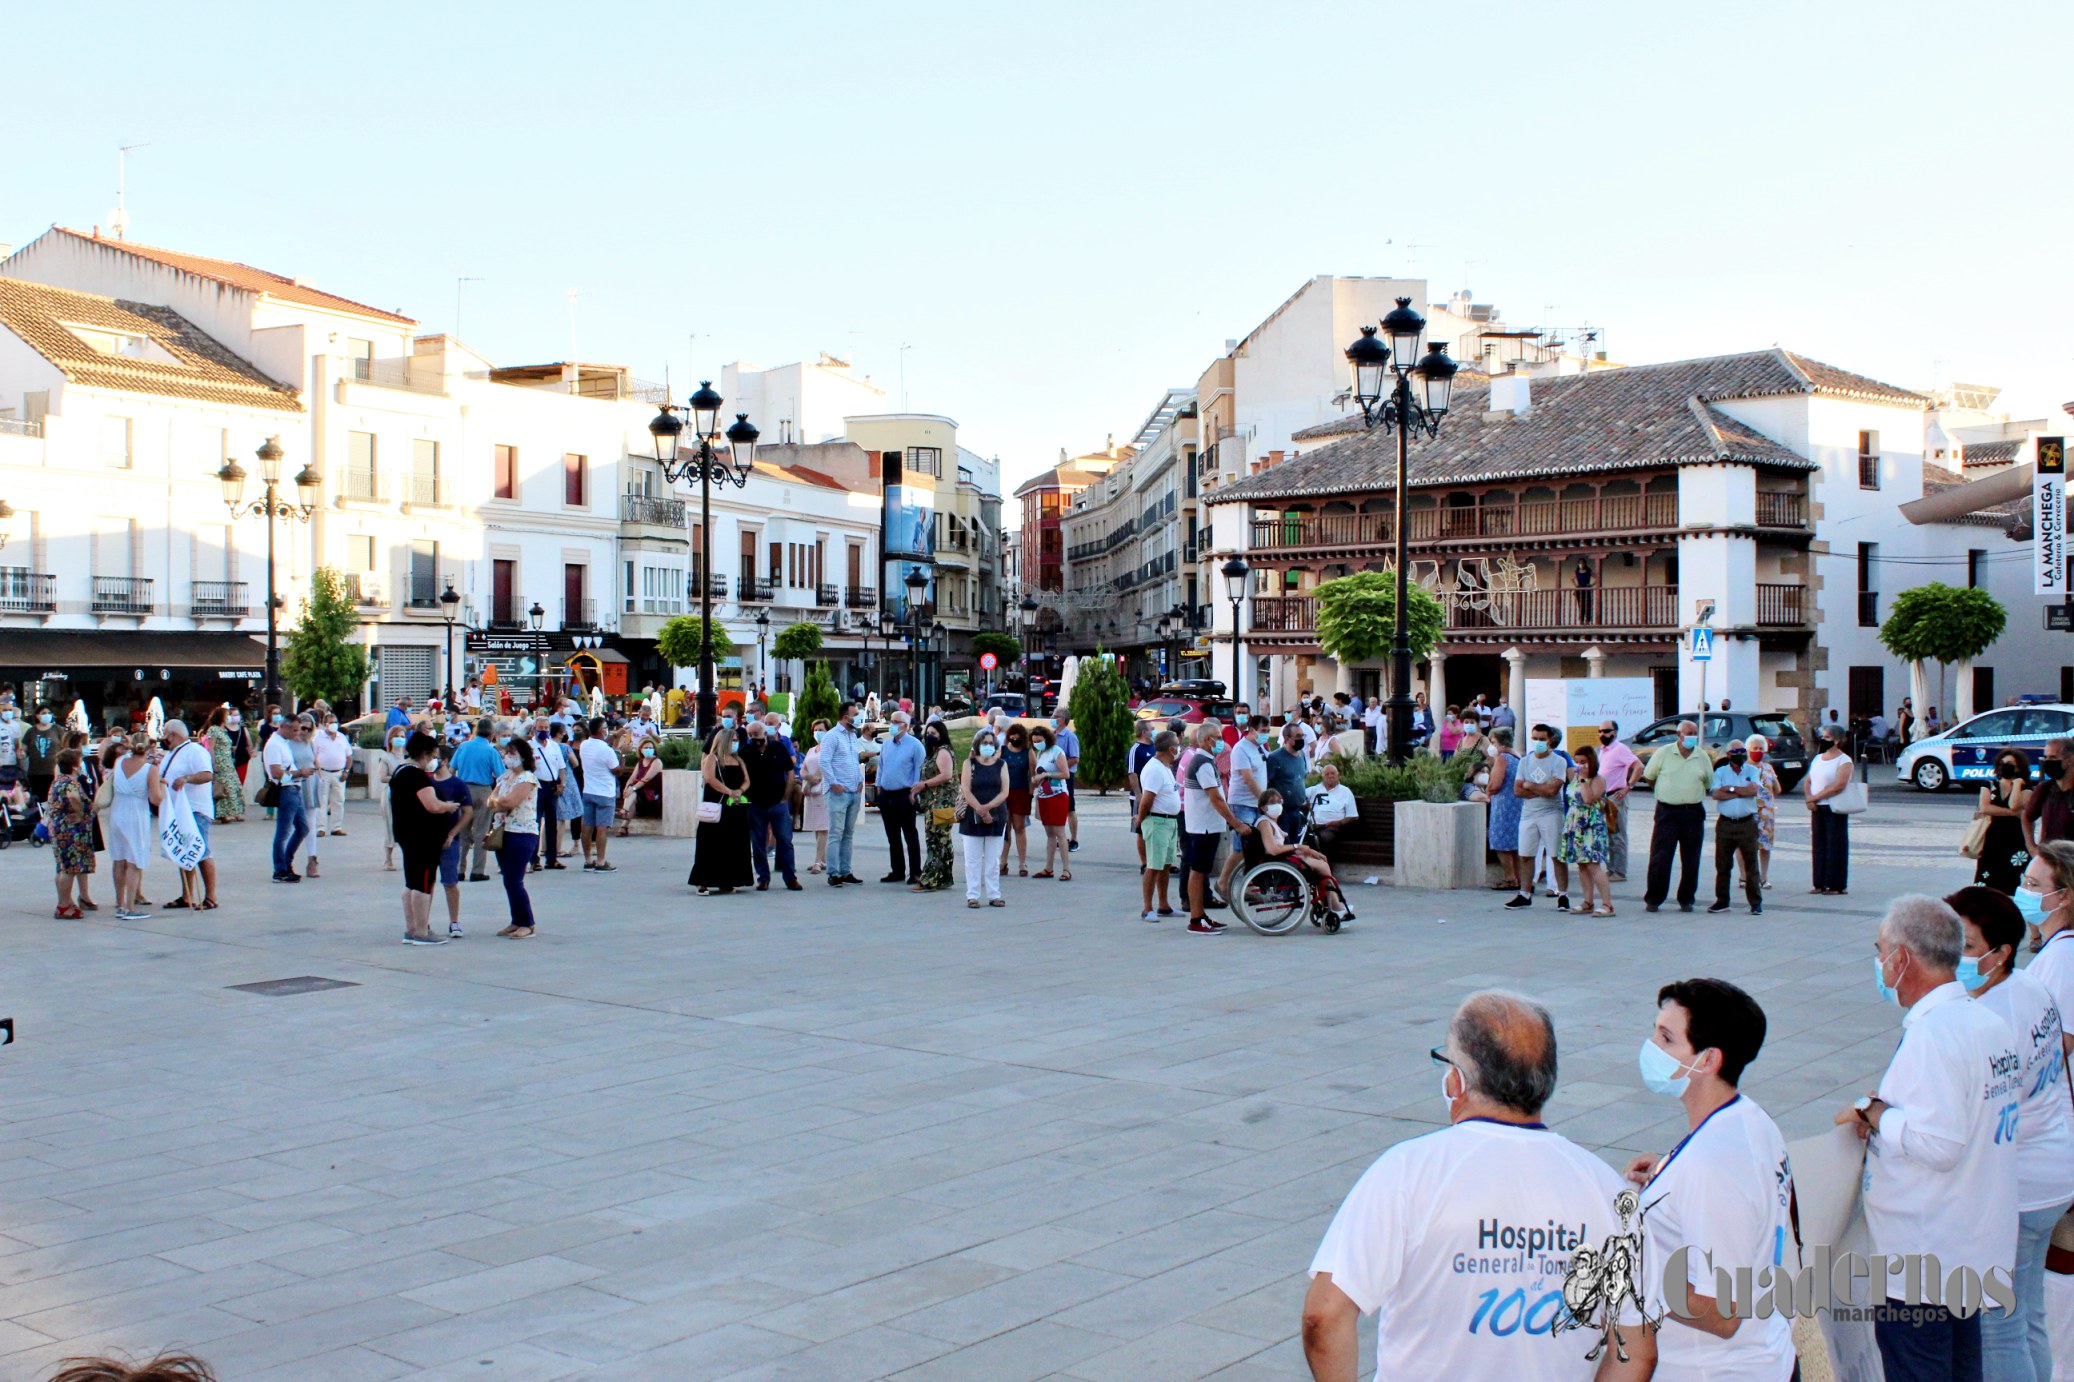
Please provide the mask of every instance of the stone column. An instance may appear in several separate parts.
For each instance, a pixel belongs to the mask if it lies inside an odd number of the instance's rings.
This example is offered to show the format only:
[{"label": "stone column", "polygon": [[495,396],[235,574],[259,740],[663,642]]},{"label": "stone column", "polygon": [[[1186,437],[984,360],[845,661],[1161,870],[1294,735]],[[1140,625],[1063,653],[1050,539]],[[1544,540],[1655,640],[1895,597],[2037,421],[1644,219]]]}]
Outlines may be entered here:
[{"label": "stone column", "polygon": [[1592,645],[1581,654],[1588,665],[1588,677],[1595,680],[1604,676],[1604,666],[1607,656],[1599,645]]},{"label": "stone column", "polygon": [[1507,678],[1506,699],[1513,711],[1517,726],[1515,748],[1525,743],[1527,720],[1525,682],[1526,653],[1516,645],[1504,650],[1501,655],[1507,665]]},{"label": "stone column", "polygon": [[1436,731],[1447,704],[1447,694],[1445,674],[1446,655],[1436,649],[1429,655],[1429,672],[1427,682],[1427,693],[1429,708]]}]

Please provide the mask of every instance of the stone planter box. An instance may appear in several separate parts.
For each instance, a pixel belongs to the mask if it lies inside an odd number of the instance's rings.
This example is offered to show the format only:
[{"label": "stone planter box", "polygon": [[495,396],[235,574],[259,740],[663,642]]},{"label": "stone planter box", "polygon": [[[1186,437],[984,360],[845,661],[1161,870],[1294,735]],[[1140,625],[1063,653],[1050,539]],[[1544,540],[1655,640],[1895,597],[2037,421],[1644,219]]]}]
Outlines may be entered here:
[{"label": "stone planter box", "polygon": [[665,769],[662,775],[663,791],[663,812],[658,833],[670,838],[692,838],[697,828],[697,809],[702,796],[702,776],[696,769]]},{"label": "stone planter box", "polygon": [[1487,815],[1484,803],[1434,803],[1403,801],[1394,803],[1396,883],[1400,886],[1436,889],[1481,889],[1487,886],[1486,851]]}]

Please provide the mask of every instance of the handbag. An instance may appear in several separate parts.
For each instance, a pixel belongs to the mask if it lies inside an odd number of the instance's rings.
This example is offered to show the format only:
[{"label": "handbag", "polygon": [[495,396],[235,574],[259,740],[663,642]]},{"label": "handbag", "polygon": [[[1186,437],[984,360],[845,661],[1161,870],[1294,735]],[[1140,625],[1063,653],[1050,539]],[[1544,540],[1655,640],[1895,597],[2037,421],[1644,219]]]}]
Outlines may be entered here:
[{"label": "handbag", "polygon": [[112,777],[104,777],[96,788],[92,803],[92,810],[98,813],[110,809],[113,803]]},{"label": "handbag", "polygon": [[697,821],[702,824],[716,824],[722,819],[722,803],[715,801],[701,801],[697,808]]},{"label": "handbag", "polygon": [[254,795],[254,802],[261,807],[271,809],[279,804],[281,785],[269,775]]},{"label": "handbag", "polygon": [[485,835],[483,843],[490,853],[501,853],[505,843],[506,829],[502,815]]},{"label": "handbag", "polygon": [[956,807],[938,807],[931,809],[929,823],[932,826],[950,827],[957,823],[959,812]]},{"label": "handbag", "polygon": [[1840,791],[1823,803],[1838,815],[1854,815],[1864,812],[1870,803],[1867,786],[1863,781],[1854,779]]},{"label": "handbag", "polygon": [[1970,822],[1959,846],[1959,853],[1966,858],[1978,860],[1982,854],[1990,821],[1988,817],[1977,817]]},{"label": "handbag", "polygon": [[1620,800],[1608,793],[1601,800],[1603,815],[1609,834],[1617,834],[1621,827],[1622,806]]}]

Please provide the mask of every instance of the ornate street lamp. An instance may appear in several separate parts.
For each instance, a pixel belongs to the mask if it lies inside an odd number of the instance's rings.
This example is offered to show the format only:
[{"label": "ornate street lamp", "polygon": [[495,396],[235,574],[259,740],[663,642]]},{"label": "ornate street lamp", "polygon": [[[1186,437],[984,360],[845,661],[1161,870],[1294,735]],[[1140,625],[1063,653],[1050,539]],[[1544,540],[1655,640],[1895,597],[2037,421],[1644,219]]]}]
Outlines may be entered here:
[{"label": "ornate street lamp", "polygon": [[765,650],[767,637],[771,622],[768,609],[760,609],[755,622],[757,628],[758,648],[758,657],[757,678],[759,682],[765,682]]},{"label": "ornate street lamp", "polygon": [[[726,454],[714,445],[723,398],[705,380],[685,405],[692,418],[695,447],[688,451],[679,447],[685,424],[676,407],[666,404],[649,425],[655,455],[669,484],[696,479],[699,485],[701,533],[708,553],[712,539],[710,496],[713,481],[745,487],[753,468],[758,431],[742,413],[725,432]],[[696,728],[702,738],[711,734],[715,722],[717,700],[712,639],[712,614],[710,562],[699,574],[702,636],[698,667],[699,683],[696,701]]]},{"label": "ornate street lamp", "polygon": [[1233,646],[1232,667],[1233,679],[1231,691],[1238,723],[1243,724],[1250,711],[1250,700],[1242,693],[1241,664],[1241,616],[1251,569],[1242,556],[1235,555],[1219,569],[1227,584],[1227,596],[1232,608]]},{"label": "ornate street lamp", "polygon": [[[1361,336],[1344,352],[1351,368],[1354,394],[1367,427],[1397,433],[1397,463],[1394,500],[1395,606],[1391,664],[1392,691],[1387,704],[1389,762],[1401,765],[1409,753],[1413,704],[1408,619],[1408,442],[1414,428],[1434,438],[1449,407],[1452,383],[1458,368],[1438,342],[1431,343],[1422,359],[1417,352],[1427,322],[1402,296],[1380,324],[1389,346],[1377,339],[1377,327],[1362,327]],[[1411,387],[1414,378],[1420,383],[1417,396]]]},{"label": "ornate street lamp", "polygon": [[231,459],[217,473],[225,503],[232,516],[263,515],[267,526],[267,574],[265,678],[261,704],[280,704],[278,637],[278,612],[282,605],[276,589],[276,558],[275,523],[278,518],[308,523],[317,507],[322,482],[320,473],[307,464],[293,479],[299,498],[292,503],[278,496],[281,464],[284,454],[277,437],[269,437],[257,451],[264,488],[262,496],[248,504],[242,500],[247,473]]},{"label": "ornate street lamp", "polygon": [[921,645],[923,637],[922,613],[928,577],[918,565],[911,568],[904,579],[907,595],[907,610],[910,674],[913,685],[913,695],[919,707],[924,701],[921,679]]},{"label": "ornate street lamp", "polygon": [[543,606],[536,600],[528,611],[528,617],[532,630],[537,632],[542,629],[545,613]]},{"label": "ornate street lamp", "polygon": [[451,718],[455,701],[453,633],[456,616],[461,599],[449,580],[439,599],[446,628],[446,656],[447,676],[443,702]]}]

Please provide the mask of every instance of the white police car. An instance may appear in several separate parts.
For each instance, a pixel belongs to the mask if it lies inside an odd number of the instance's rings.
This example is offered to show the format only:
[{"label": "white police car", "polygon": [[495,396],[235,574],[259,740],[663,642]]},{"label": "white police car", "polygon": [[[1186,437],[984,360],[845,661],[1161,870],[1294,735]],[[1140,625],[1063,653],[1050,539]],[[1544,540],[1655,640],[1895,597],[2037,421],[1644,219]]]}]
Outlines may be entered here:
[{"label": "white police car", "polygon": [[1993,780],[1995,755],[2004,747],[2013,747],[2025,753],[2035,778],[2038,761],[2047,742],[2056,737],[2074,737],[2074,704],[2042,703],[1996,709],[1971,717],[1943,733],[1912,743],[1896,758],[1897,779],[1924,791],[1936,792],[1955,782],[1987,783]]}]

